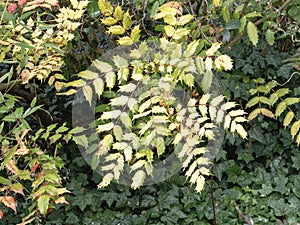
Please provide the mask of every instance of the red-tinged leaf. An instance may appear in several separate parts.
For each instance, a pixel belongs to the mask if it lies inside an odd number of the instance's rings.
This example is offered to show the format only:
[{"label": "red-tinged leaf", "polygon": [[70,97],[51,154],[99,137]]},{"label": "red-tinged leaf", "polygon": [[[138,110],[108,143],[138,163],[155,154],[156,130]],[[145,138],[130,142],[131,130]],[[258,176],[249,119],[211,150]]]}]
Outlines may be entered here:
[{"label": "red-tinged leaf", "polygon": [[270,118],[274,118],[275,117],[273,113],[274,112],[272,112],[269,110],[265,108],[261,108],[261,113],[265,116],[269,117]]},{"label": "red-tinged leaf", "polygon": [[0,196],[0,202],[1,202],[6,206],[10,208],[16,213],[17,213],[16,208],[16,203],[13,197],[11,196]]},{"label": "red-tinged leaf", "polygon": [[6,163],[6,168],[13,174],[18,174],[19,171],[16,165],[15,166],[15,162],[13,160],[9,160],[7,164]]},{"label": "red-tinged leaf", "polygon": [[10,190],[16,193],[18,193],[24,196],[23,187],[24,186],[20,183],[16,183],[14,184],[13,184]]},{"label": "red-tinged leaf", "polygon": [[4,218],[3,217],[3,213],[0,209],[0,219]]}]

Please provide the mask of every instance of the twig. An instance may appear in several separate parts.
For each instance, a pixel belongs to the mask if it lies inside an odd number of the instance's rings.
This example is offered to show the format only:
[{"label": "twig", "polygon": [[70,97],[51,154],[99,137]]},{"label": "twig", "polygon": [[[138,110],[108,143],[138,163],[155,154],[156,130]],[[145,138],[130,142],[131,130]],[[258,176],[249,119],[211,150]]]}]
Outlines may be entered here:
[{"label": "twig", "polygon": [[250,1],[251,0],[246,0],[243,6],[241,13],[241,15],[244,15]]},{"label": "twig", "polygon": [[208,38],[204,33],[201,28],[201,27],[197,21],[196,19],[196,15],[193,9],[193,8],[192,4],[190,0],[188,0],[189,6],[191,10],[192,15],[194,16],[194,20],[196,23],[198,29],[202,36],[203,37],[210,43],[212,43],[212,41],[208,39]]}]

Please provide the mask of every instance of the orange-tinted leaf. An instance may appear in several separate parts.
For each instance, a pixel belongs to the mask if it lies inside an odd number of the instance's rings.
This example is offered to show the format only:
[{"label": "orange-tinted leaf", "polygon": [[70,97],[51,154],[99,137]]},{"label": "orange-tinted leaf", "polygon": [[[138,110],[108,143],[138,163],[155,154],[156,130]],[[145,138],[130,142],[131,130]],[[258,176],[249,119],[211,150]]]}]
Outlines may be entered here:
[{"label": "orange-tinted leaf", "polygon": [[23,185],[20,183],[16,183],[14,184],[13,184],[10,190],[16,193],[18,193],[24,196],[23,189]]},{"label": "orange-tinted leaf", "polygon": [[10,208],[16,213],[16,203],[13,197],[11,196],[0,196],[0,202],[1,202],[6,206]]},{"label": "orange-tinted leaf", "polygon": [[0,209],[0,219],[2,219],[3,215],[3,213]]},{"label": "orange-tinted leaf", "polygon": [[180,3],[174,1],[170,1],[161,6],[162,7],[168,7],[175,8],[177,10],[177,14],[180,15],[182,15],[183,11],[183,9]]},{"label": "orange-tinted leaf", "polygon": [[14,160],[9,160],[9,161],[6,165],[6,167],[10,172],[14,174],[18,174],[19,171],[16,165],[15,164]]}]

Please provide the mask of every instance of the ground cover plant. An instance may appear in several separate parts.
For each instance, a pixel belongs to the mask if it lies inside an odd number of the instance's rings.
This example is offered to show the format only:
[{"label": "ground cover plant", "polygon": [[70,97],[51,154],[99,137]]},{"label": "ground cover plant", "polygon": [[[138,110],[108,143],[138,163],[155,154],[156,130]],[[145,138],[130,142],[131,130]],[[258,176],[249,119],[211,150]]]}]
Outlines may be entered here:
[{"label": "ground cover plant", "polygon": [[295,0],[255,1],[219,1],[120,1],[95,0],[87,1],[6,1],[0,3],[0,91],[0,132],[1,161],[0,181],[1,185],[0,206],[1,224],[253,224],[299,224],[300,189],[299,160],[300,129],[299,112],[299,49],[300,32],[299,2]]}]

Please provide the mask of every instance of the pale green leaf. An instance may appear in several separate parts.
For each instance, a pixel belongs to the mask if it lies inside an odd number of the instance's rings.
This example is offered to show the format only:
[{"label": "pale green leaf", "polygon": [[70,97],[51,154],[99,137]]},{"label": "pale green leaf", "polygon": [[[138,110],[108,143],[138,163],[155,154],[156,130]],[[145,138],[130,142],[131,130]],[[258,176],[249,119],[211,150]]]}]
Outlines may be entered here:
[{"label": "pale green leaf", "polygon": [[123,136],[123,132],[122,128],[118,125],[116,125],[115,127],[114,125],[113,132],[113,133],[117,141],[121,141]]},{"label": "pale green leaf", "polygon": [[138,170],[133,177],[132,180],[131,188],[135,189],[139,188],[143,184],[146,174],[144,171],[140,170]]},{"label": "pale green leaf", "polygon": [[291,111],[289,111],[286,115],[283,122],[284,127],[285,129],[288,125],[289,127],[289,125],[295,116],[295,114]]},{"label": "pale green leaf", "polygon": [[126,31],[122,26],[118,25],[114,25],[109,27],[107,32],[110,34],[119,35],[123,35],[125,32]]},{"label": "pale green leaf", "polygon": [[89,80],[93,80],[97,78],[99,76],[98,73],[93,72],[89,70],[84,70],[86,71],[83,71],[79,73],[78,72],[78,77],[79,77]]},{"label": "pale green leaf", "polygon": [[156,105],[152,107],[152,113],[159,114],[157,113],[168,114],[167,111],[167,109],[166,108],[161,106]]},{"label": "pale green leaf", "polygon": [[97,132],[100,133],[106,131],[111,131],[109,130],[113,129],[114,125],[114,123],[110,122],[110,123],[99,125],[97,127]]},{"label": "pale green leaf", "polygon": [[246,118],[239,116],[235,118],[234,117],[234,121],[237,123],[246,122],[248,121]]},{"label": "pale green leaf", "polygon": [[93,91],[91,87],[89,86],[84,86],[83,89],[83,93],[86,99],[89,103],[91,106],[93,95]]},{"label": "pale green leaf", "polygon": [[[198,168],[195,172],[194,170],[192,176],[191,174],[190,182],[194,184],[196,183],[197,179],[198,178],[200,174],[200,170]],[[196,162],[195,165],[197,165]]]},{"label": "pale green leaf", "polygon": [[191,31],[185,28],[181,28],[176,30],[175,31],[175,32],[173,36],[174,39],[177,40],[181,39],[182,38],[187,36],[190,32]]},{"label": "pale green leaf", "polygon": [[96,59],[96,60],[93,61],[93,67],[94,65],[96,69],[97,68],[101,73],[107,73],[112,71],[113,69],[111,65],[109,63],[101,61]]},{"label": "pale green leaf", "polygon": [[132,45],[133,43],[133,41],[131,37],[126,36],[124,37],[120,37],[118,41],[117,40],[118,44],[126,46],[124,45]]},{"label": "pale green leaf", "polygon": [[300,102],[300,98],[294,97],[291,97],[284,99],[284,102],[288,105],[292,105]]},{"label": "pale green leaf", "polygon": [[278,117],[280,116],[282,112],[286,109],[287,106],[285,101],[281,101],[283,102],[280,102],[276,108],[275,112],[275,116]]},{"label": "pale green leaf", "polygon": [[[113,169],[116,165],[113,163],[103,166],[101,166],[101,170],[104,171],[108,171]],[[106,161],[108,161],[112,160],[110,159],[108,160]],[[110,154],[111,157],[113,154]]]},{"label": "pale green leaf", "polygon": [[225,111],[230,109],[236,106],[236,103],[234,102],[228,102],[224,103],[221,107],[221,109]]},{"label": "pale green leaf", "polygon": [[121,110],[113,110],[111,111],[107,111],[103,113],[99,119],[100,120],[114,119],[118,118],[121,114]]},{"label": "pale green leaf", "polygon": [[101,23],[102,23],[107,26],[111,26],[116,24],[118,22],[115,18],[111,17],[108,17],[104,19],[101,19]]},{"label": "pale green leaf", "polygon": [[271,111],[268,109],[264,108],[260,108],[261,113],[265,116],[269,117],[270,118],[274,118],[275,116],[272,111]]},{"label": "pale green leaf", "polygon": [[122,7],[118,5],[115,9],[114,12],[114,16],[116,19],[117,20],[122,20],[123,16],[123,12]]},{"label": "pale green leaf", "polygon": [[228,7],[224,6],[222,9],[221,14],[226,24],[227,23],[230,21],[230,13]]},{"label": "pale green leaf", "polygon": [[180,142],[178,141],[181,141],[182,137],[181,133],[177,133],[173,141],[173,144],[176,145]]},{"label": "pale green leaf", "polygon": [[201,175],[197,178],[196,185],[196,189],[195,187],[196,192],[200,193],[204,188],[205,180],[205,178]]},{"label": "pale green leaf", "polygon": [[131,166],[131,172],[135,170],[139,169],[145,165],[146,161],[144,160],[140,160],[138,161]]},{"label": "pale green leaf", "polygon": [[153,122],[152,120],[149,120],[146,125],[142,127],[142,128],[139,132],[140,135],[142,135],[152,126]]},{"label": "pale green leaf", "polygon": [[47,195],[43,195],[39,197],[37,203],[38,209],[42,215],[46,215],[47,212],[49,207],[49,203],[50,197]]},{"label": "pale green leaf", "polygon": [[88,138],[84,135],[77,136],[77,135],[73,137],[73,139],[77,145],[80,145],[86,148],[88,147],[88,142],[89,144]]},{"label": "pale green leaf", "polygon": [[209,112],[211,120],[214,121],[217,115],[217,111],[216,107],[212,106],[209,106]]},{"label": "pale green leaf", "polygon": [[257,96],[251,99],[247,102],[246,107],[247,108],[253,107],[255,105],[259,103],[260,98]]},{"label": "pale green leaf", "polygon": [[134,115],[133,116],[133,120],[143,117],[145,117],[151,113],[153,112],[150,110],[146,111],[146,112]]},{"label": "pale green leaf", "polygon": [[146,101],[141,105],[140,106],[138,111],[141,113],[145,111],[147,109],[153,104],[151,99],[149,99]]},{"label": "pale green leaf", "polygon": [[251,120],[252,120],[258,116],[261,112],[261,108],[258,108],[254,110],[249,114],[248,119]]},{"label": "pale green leaf", "polygon": [[133,92],[136,88],[137,87],[136,84],[130,83],[125,85],[119,86],[119,92],[124,92],[129,93]]},{"label": "pale green leaf", "polygon": [[278,98],[282,97],[290,92],[291,91],[287,88],[281,88],[277,90],[276,91],[275,93]]},{"label": "pale green leaf", "polygon": [[111,105],[114,106],[122,106],[126,105],[129,99],[129,97],[127,96],[121,95],[123,96],[121,96],[111,99]]},{"label": "pale green leaf", "polygon": [[267,42],[269,45],[273,45],[275,40],[274,32],[269,29],[265,32],[265,34]]},{"label": "pale green leaf", "polygon": [[236,124],[236,131],[243,139],[247,138],[247,133],[241,124]]},{"label": "pale green leaf", "polygon": [[221,110],[218,110],[216,118],[216,123],[219,124],[223,121],[224,116],[225,112],[224,111],[220,109]]},{"label": "pale green leaf", "polygon": [[140,38],[140,30],[141,32],[140,27],[140,25],[137,25],[132,29],[131,34],[130,36],[133,42],[138,42]]},{"label": "pale green leaf", "polygon": [[290,130],[292,136],[294,137],[298,132],[300,127],[300,120],[299,120],[295,122],[294,122],[291,128],[291,132]]},{"label": "pale green leaf", "polygon": [[167,36],[170,37],[172,37],[173,36],[175,32],[175,28],[173,26],[167,25],[169,26],[164,26],[165,31]]},{"label": "pale green leaf", "polygon": [[116,80],[116,76],[114,72],[110,72],[106,73],[105,79],[107,87],[111,89],[112,88],[114,87]]},{"label": "pale green leaf", "polygon": [[231,117],[232,117],[240,116],[245,114],[247,113],[243,110],[232,110],[234,111],[230,111],[229,114]]},{"label": "pale green leaf", "polygon": [[164,17],[164,22],[169,25],[174,26],[176,25],[177,21],[176,17],[173,15],[169,14]]},{"label": "pale green leaf", "polygon": [[240,19],[241,25],[239,29],[239,33],[242,33],[244,31],[247,19],[247,18],[248,17],[244,16]]},{"label": "pale green leaf", "polygon": [[247,27],[247,33],[250,40],[254,46],[256,46],[258,42],[258,32],[257,28],[252,22],[248,22]]},{"label": "pale green leaf", "polygon": [[125,127],[130,129],[132,126],[132,122],[129,116],[126,112],[122,112],[121,117],[120,115],[120,119],[122,123]]},{"label": "pale green leaf", "polygon": [[102,94],[104,89],[104,83],[102,79],[100,78],[96,78],[93,82],[93,84],[95,91],[98,96],[99,99]]},{"label": "pale green leaf", "polygon": [[110,184],[114,177],[115,176],[111,173],[109,173],[105,175],[102,180],[97,186],[97,188],[102,188],[106,187]]},{"label": "pale green leaf", "polygon": [[131,162],[132,156],[132,152],[133,154],[132,148],[130,146],[126,146],[128,147],[124,148],[124,151],[125,161],[129,162],[130,160]]},{"label": "pale green leaf", "polygon": [[[123,26],[125,30],[123,31],[130,29],[132,24],[131,17],[129,13],[130,12],[126,12],[125,14],[124,12],[123,21],[122,19]],[[123,34],[122,32],[121,34]]]},{"label": "pale green leaf", "polygon": [[200,75],[204,73],[205,69],[204,61],[202,57],[198,56],[195,58],[195,63],[197,70],[198,71]]},{"label": "pale green leaf", "polygon": [[186,14],[188,15],[184,15],[178,18],[177,23],[177,25],[181,25],[182,26],[188,23],[192,20],[193,20],[194,16],[190,14]]},{"label": "pale green leaf", "polygon": [[209,70],[205,72],[203,78],[201,82],[201,87],[204,92],[207,92],[211,87],[212,82],[213,74],[211,70]]},{"label": "pale green leaf", "polygon": [[166,147],[166,144],[163,138],[162,137],[158,137],[157,140],[156,149],[157,147],[157,155],[158,157],[162,155],[165,151]]},{"label": "pale green leaf", "polygon": [[220,95],[214,98],[210,101],[210,105],[215,106],[219,106],[220,103],[224,100],[224,96]]}]

